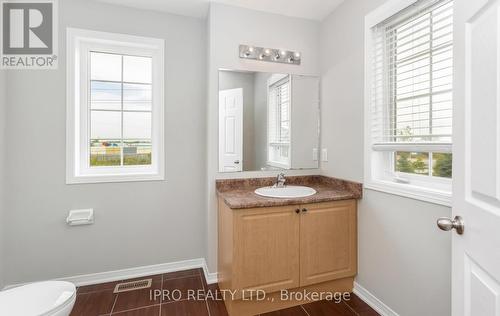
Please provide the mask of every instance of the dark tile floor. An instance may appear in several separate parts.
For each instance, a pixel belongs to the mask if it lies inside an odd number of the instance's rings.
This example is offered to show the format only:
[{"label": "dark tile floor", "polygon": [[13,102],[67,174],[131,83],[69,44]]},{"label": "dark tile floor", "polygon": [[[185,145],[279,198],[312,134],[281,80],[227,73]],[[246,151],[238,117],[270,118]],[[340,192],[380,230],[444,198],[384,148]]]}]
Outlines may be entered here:
[{"label": "dark tile floor", "polygon": [[[207,285],[202,269],[194,269],[185,271],[156,275],[146,278],[152,278],[152,288],[114,294],[113,291],[116,284],[124,281],[106,283],[97,285],[79,287],[77,293],[77,299],[71,316],[107,316],[111,315],[126,316],[228,316],[219,292],[217,284]],[[353,293],[350,300],[339,303],[328,301],[321,301],[261,315],[262,316],[374,316],[379,315]],[[169,293],[163,297],[155,297],[153,290],[164,290],[162,294]],[[200,294],[202,299],[193,299],[192,293]]]}]

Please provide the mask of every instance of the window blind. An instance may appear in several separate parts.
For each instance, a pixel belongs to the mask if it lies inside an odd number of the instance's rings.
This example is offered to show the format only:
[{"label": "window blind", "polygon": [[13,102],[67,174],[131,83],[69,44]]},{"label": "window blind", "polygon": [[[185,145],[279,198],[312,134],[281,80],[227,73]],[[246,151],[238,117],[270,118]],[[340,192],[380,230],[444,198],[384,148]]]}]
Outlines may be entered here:
[{"label": "window blind", "polygon": [[453,0],[421,0],[373,28],[373,35],[371,103],[372,135],[372,145],[374,150],[395,151],[451,152],[452,128],[453,33]]},{"label": "window blind", "polygon": [[270,86],[270,95],[269,118],[268,122],[269,136],[269,140],[270,144],[290,144],[290,82],[288,76],[287,77],[275,83]]}]

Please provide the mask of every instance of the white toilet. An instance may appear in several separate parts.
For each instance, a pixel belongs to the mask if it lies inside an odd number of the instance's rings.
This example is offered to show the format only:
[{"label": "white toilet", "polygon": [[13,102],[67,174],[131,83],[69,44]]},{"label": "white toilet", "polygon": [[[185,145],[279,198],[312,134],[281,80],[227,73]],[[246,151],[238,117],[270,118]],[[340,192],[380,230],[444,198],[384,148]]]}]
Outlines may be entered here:
[{"label": "white toilet", "polygon": [[0,292],[0,315],[11,316],[69,316],[76,300],[76,288],[74,284],[68,282],[58,281],[45,281],[25,285],[6,290]]}]

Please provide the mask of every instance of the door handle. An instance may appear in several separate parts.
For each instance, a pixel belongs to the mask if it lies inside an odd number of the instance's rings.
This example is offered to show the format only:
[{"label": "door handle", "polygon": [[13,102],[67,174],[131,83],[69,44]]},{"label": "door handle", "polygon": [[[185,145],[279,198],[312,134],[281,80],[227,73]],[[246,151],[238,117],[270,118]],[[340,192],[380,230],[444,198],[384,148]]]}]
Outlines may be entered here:
[{"label": "door handle", "polygon": [[240,162],[241,161],[238,160],[234,161],[234,164],[240,164]]},{"label": "door handle", "polygon": [[441,230],[445,231],[449,231],[453,229],[455,229],[457,233],[457,234],[462,235],[465,229],[464,224],[463,218],[459,216],[455,216],[453,220],[449,218],[445,217],[442,217],[437,220],[437,225]]}]

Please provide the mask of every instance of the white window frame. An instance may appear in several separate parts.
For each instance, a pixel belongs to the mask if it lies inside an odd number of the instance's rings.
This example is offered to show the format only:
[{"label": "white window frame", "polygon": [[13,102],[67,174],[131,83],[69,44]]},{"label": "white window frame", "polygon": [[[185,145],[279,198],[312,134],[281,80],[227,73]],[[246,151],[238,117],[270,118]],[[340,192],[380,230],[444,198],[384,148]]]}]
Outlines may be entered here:
[{"label": "white window frame", "polygon": [[[159,181],[165,179],[164,121],[164,40],[160,39],[93,31],[81,29],[67,28],[67,113],[66,162],[66,184],[113,182],[142,181]],[[152,57],[152,156],[152,164],[145,166],[90,167],[89,159],[89,150],[88,85],[90,81],[89,66],[89,54],[90,50],[122,54]]]},{"label": "white window frame", "polygon": [[[384,21],[397,14],[415,3],[419,0],[390,0],[365,16],[365,115],[364,122],[365,130],[364,137],[365,141],[364,152],[364,186],[365,188],[446,206],[451,206],[451,199],[452,195],[451,188],[451,179],[440,178],[421,175],[394,172],[393,177],[388,177],[383,175],[384,172],[393,166],[393,156],[392,152],[388,151],[383,154],[374,150],[373,145],[373,138],[371,132],[372,121],[371,102],[370,102],[372,95],[371,86],[373,81],[372,68],[373,40],[373,28]],[[431,148],[424,148],[415,143],[411,145],[405,145],[404,150],[394,148],[398,151],[417,151],[422,152],[426,150],[437,152],[451,152],[451,148],[447,143],[440,147],[435,145]]]},{"label": "white window frame", "polygon": [[[291,111],[292,101],[291,97],[292,85],[291,76],[286,74],[274,74],[268,79],[267,86],[268,101],[267,104],[268,108],[267,109],[268,116],[266,124],[268,129],[267,142],[267,165],[274,167],[285,169],[290,169],[291,163],[291,134],[292,128]],[[270,160],[270,148],[277,145],[275,143],[271,142],[271,138],[269,128],[269,120],[271,101],[271,90],[275,84],[286,79],[288,80],[289,88],[289,110],[290,120],[289,124],[290,128],[290,141],[286,144],[281,144],[280,146],[288,146],[288,157],[280,161]],[[280,126],[276,127],[280,129]]]}]

